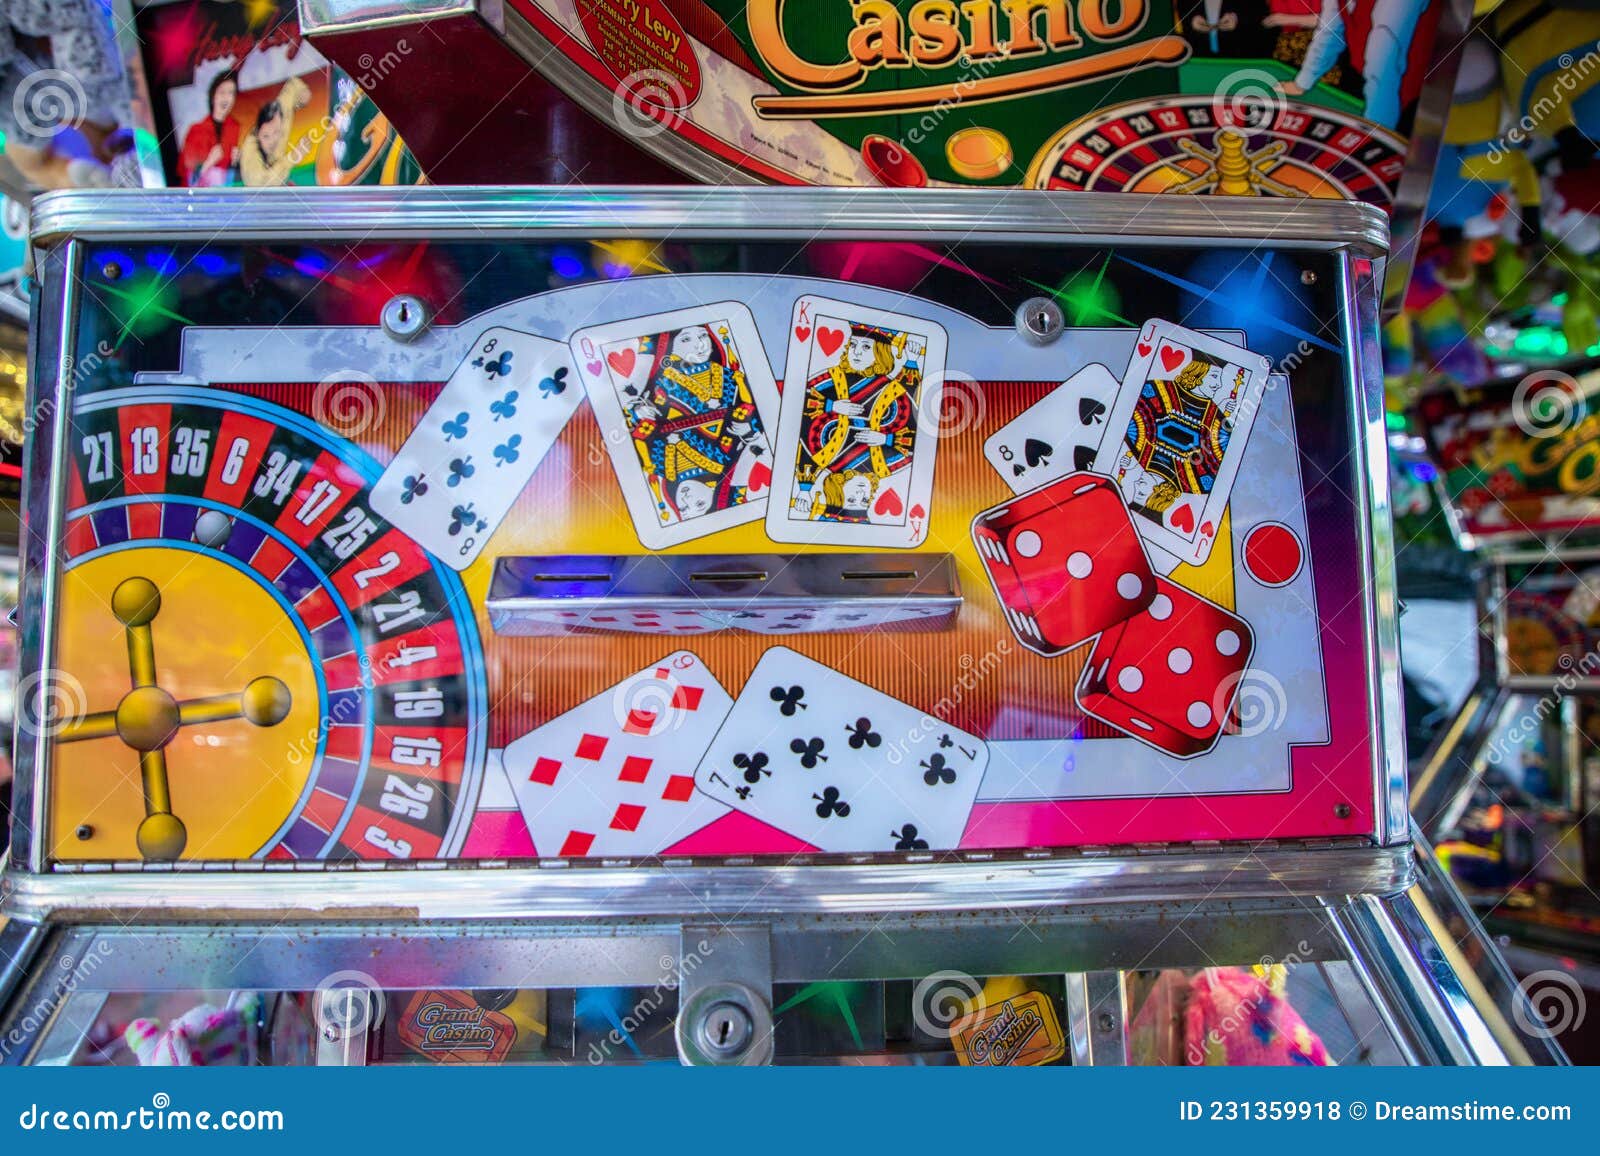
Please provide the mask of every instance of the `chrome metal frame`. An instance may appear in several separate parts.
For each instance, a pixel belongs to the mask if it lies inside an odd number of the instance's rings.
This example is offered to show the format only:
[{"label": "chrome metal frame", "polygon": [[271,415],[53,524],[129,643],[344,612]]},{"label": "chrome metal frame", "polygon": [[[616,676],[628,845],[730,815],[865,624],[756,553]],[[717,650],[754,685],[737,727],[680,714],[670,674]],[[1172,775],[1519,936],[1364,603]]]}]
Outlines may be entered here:
[{"label": "chrome metal frame", "polygon": [[95,870],[12,873],[5,911],[24,919],[90,922],[133,910],[144,924],[204,919],[222,911],[233,917],[329,919],[375,917],[403,920],[639,918],[704,915],[764,917],[812,912],[913,914],[999,908],[1015,913],[1045,912],[1073,903],[1093,908],[1176,899],[1238,900],[1337,893],[1386,895],[1404,891],[1414,877],[1408,847],[1376,848],[1362,843],[1350,846],[1188,849],[1108,848],[1070,854],[1023,852],[1008,856],[985,852],[894,861],[867,856],[797,857],[779,866],[669,861],[658,868],[551,861],[540,871],[507,870],[505,864],[454,866],[436,861],[402,868],[310,865],[311,870],[274,862],[105,865]]},{"label": "chrome metal frame", "polygon": [[480,240],[555,239],[590,236],[810,239],[825,231],[844,238],[1040,242],[1041,233],[1054,240],[1091,244],[1148,239],[1185,247],[1243,246],[1350,251],[1382,261],[1388,241],[1387,220],[1380,210],[1360,202],[1175,197],[1137,194],[1065,194],[1019,189],[898,190],[837,188],[595,187],[427,187],[371,189],[274,188],[270,189],[70,190],[43,194],[32,204],[32,238],[35,246],[51,246],[70,236],[83,240],[165,240],[227,235],[230,240],[314,240],[352,234],[378,239]]}]

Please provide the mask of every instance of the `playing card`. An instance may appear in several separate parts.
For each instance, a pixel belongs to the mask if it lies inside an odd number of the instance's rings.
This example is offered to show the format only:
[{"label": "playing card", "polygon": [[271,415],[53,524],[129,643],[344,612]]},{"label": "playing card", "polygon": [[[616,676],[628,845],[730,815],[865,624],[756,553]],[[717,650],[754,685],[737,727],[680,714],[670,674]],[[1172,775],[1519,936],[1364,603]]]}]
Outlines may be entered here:
[{"label": "playing card", "polygon": [[767,511],[767,534],[777,541],[910,548],[923,543],[929,528],[939,416],[948,339],[943,327],[923,319],[807,295],[795,303],[791,325],[773,479],[774,498]]},{"label": "playing card", "polygon": [[1121,488],[1145,542],[1184,562],[1200,565],[1210,554],[1271,371],[1268,358],[1167,321],[1151,320],[1142,327],[1133,356],[1107,419],[1110,431],[1097,452],[1093,470],[1110,476]]},{"label": "playing card", "polygon": [[720,302],[581,329],[569,341],[640,540],[646,548],[656,551],[763,517],[773,471],[770,429],[779,409],[777,389],[751,313],[739,302]]},{"label": "playing card", "polygon": [[503,764],[538,853],[545,856],[647,856],[661,852],[726,813],[726,805],[695,790],[694,769],[732,705],[731,698],[694,654],[678,651],[509,744],[503,754]]},{"label": "playing card", "polygon": [[569,383],[570,357],[561,343],[496,326],[482,333],[373,488],[371,507],[452,569],[464,570],[478,557],[580,402],[581,392]]},{"label": "playing card", "polygon": [[696,783],[705,794],[827,852],[856,852],[954,849],[959,844],[988,759],[985,742],[787,648],[773,646],[764,653],[695,773]]},{"label": "playing card", "polygon": [[1119,382],[1105,366],[1093,363],[1078,372],[989,437],[984,446],[985,456],[1014,492],[1019,494],[1071,473],[1091,469],[1107,426],[1106,419]]}]

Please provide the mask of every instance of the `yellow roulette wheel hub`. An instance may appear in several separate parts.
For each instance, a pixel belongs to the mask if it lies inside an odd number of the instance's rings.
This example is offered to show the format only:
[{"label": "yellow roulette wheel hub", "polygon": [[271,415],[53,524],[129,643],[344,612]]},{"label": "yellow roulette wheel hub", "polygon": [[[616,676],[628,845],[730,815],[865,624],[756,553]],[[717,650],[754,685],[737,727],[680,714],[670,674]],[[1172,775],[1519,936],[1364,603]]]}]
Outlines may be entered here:
[{"label": "yellow roulette wheel hub", "polygon": [[67,571],[64,581],[59,699],[67,700],[55,733],[55,851],[62,858],[174,860],[190,853],[210,858],[246,858],[269,843],[305,787],[318,734],[319,695],[311,657],[299,631],[277,601],[246,574],[216,558],[155,546],[142,546],[93,557]]}]

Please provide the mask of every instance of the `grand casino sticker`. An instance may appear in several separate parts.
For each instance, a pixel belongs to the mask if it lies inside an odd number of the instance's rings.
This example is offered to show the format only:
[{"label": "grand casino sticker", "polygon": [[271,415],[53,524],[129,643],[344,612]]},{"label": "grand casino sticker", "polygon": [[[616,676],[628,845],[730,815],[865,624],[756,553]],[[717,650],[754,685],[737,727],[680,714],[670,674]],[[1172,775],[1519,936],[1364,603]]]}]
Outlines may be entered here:
[{"label": "grand casino sticker", "polygon": [[1065,1054],[1065,1041],[1053,1003],[1044,992],[1026,991],[985,1006],[955,1023],[951,1039],[959,1062],[965,1066],[1039,1066],[1058,1060]]}]

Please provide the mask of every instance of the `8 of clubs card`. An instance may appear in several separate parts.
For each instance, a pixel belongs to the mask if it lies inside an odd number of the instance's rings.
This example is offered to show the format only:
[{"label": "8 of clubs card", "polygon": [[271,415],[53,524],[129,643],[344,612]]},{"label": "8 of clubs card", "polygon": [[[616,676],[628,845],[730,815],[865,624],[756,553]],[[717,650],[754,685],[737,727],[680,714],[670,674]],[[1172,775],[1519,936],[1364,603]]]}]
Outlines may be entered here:
[{"label": "8 of clubs card", "polygon": [[1201,565],[1210,554],[1270,374],[1270,360],[1246,349],[1166,321],[1152,320],[1142,326],[1133,356],[1108,417],[1108,431],[1095,457],[1094,471],[1110,476],[1121,488],[1145,542],[1183,562]]},{"label": "8 of clubs card", "polygon": [[777,389],[750,310],[736,302],[720,302],[581,329],[569,341],[639,539],[647,549],[658,550],[762,518],[773,473],[770,427],[779,410]]},{"label": "8 of clubs card", "polygon": [[773,482],[775,496],[767,509],[767,534],[776,541],[913,548],[921,544],[929,531],[937,434],[947,353],[947,334],[940,325],[920,318],[807,295],[795,303],[791,324]]},{"label": "8 of clubs card", "polygon": [[476,559],[566,425],[581,399],[581,391],[569,385],[570,356],[561,343],[496,326],[481,334],[373,488],[371,508],[453,569],[464,570]]}]

